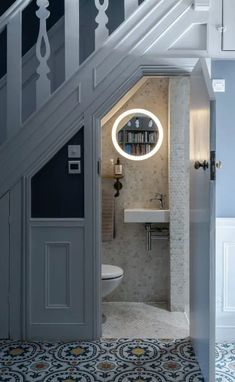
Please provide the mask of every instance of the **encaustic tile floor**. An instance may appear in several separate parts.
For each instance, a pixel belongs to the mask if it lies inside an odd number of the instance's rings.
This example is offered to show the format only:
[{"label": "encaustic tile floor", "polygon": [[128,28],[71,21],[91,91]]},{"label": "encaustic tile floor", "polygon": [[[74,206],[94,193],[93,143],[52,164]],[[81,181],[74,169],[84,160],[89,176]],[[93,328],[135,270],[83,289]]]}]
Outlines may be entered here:
[{"label": "encaustic tile floor", "polygon": [[216,345],[216,382],[234,382],[235,380],[235,343],[222,343]]},{"label": "encaustic tile floor", "polygon": [[103,339],[99,341],[88,342],[54,343],[0,341],[0,382],[7,382],[40,381],[47,382],[106,382],[196,382],[203,381],[202,376],[189,339],[164,340],[148,339]]}]

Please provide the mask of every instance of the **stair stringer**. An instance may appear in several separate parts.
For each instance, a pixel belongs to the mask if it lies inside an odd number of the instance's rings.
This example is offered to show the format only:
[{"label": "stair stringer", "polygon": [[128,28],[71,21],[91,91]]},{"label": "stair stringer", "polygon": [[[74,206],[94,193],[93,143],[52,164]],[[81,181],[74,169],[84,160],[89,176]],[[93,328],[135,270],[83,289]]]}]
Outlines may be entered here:
[{"label": "stair stringer", "polygon": [[[77,73],[59,88],[42,108],[30,117],[14,137],[3,145],[0,152],[0,197],[23,177],[31,169],[47,162],[75,132],[79,123],[83,120],[84,114],[92,114],[109,100],[118,92],[122,95],[123,84],[133,77],[133,73],[139,72],[139,77],[152,72],[161,74],[168,73],[190,73],[198,59],[170,58],[161,58],[165,54],[159,49],[159,55],[151,54],[151,47],[154,42],[154,48],[172,32],[172,28],[177,26],[178,34],[181,29],[181,17],[192,11],[192,0],[148,0],[141,8],[111,35],[102,48],[90,56],[88,60],[82,64]],[[168,38],[168,43],[165,47],[165,52],[171,46],[174,41]],[[187,28],[194,21],[189,17]]]}]

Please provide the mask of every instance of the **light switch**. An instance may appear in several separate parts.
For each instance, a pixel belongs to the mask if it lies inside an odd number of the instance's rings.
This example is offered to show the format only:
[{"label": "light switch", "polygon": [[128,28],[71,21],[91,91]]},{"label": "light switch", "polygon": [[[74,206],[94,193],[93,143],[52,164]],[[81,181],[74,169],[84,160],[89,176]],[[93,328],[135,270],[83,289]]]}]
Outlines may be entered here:
[{"label": "light switch", "polygon": [[213,79],[212,82],[214,92],[225,92],[225,79]]},{"label": "light switch", "polygon": [[79,145],[68,145],[68,158],[80,158],[81,156],[81,146]]},{"label": "light switch", "polygon": [[75,161],[69,161],[68,164],[68,173],[71,174],[81,174],[81,161],[79,160]]}]

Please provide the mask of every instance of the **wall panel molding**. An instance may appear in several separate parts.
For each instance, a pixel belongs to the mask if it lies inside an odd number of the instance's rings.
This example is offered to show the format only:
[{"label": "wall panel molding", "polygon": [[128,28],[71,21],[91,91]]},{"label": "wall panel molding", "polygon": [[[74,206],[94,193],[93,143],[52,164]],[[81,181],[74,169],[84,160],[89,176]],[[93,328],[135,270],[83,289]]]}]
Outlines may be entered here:
[{"label": "wall panel molding", "polygon": [[28,257],[27,290],[27,327],[26,338],[36,338],[51,339],[59,338],[64,339],[75,338],[77,334],[81,338],[88,338],[90,334],[90,324],[88,312],[91,308],[91,305],[87,295],[89,291],[88,285],[90,275],[86,263],[88,256],[85,241],[86,221],[72,219],[62,220],[41,220],[29,220],[30,231]]},{"label": "wall panel molding", "polygon": [[[71,242],[46,242],[45,245],[45,309],[58,308],[69,308],[71,300],[71,274],[70,270],[71,264]],[[57,271],[60,269],[60,272]]]},{"label": "wall panel molding", "polygon": [[226,312],[235,312],[235,298],[233,303],[231,300],[232,296],[234,296],[234,290],[235,282],[233,282],[234,278],[230,271],[235,269],[235,241],[230,241],[232,242],[224,242],[223,245],[223,311]]}]

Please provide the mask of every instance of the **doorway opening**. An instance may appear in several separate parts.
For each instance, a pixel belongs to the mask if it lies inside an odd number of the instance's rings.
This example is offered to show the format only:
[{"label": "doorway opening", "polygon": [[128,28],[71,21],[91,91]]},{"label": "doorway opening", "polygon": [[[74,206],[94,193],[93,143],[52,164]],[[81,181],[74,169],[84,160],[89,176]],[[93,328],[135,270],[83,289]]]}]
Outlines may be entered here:
[{"label": "doorway opening", "polygon": [[[106,338],[139,338],[184,338],[189,336],[189,171],[189,128],[188,123],[189,107],[188,96],[189,81],[187,77],[145,76],[123,96],[101,120],[101,150],[102,167],[101,171],[102,217],[101,259],[102,265],[102,336]],[[182,88],[181,97],[174,98],[175,87]],[[176,124],[181,117],[181,124]],[[185,109],[182,115],[182,104]],[[176,105],[181,103],[181,108]]]}]

